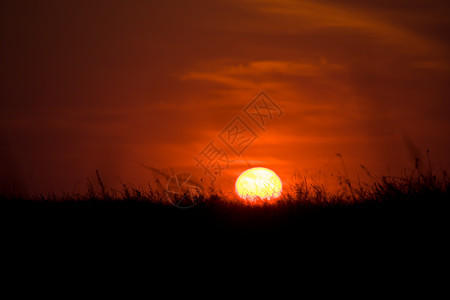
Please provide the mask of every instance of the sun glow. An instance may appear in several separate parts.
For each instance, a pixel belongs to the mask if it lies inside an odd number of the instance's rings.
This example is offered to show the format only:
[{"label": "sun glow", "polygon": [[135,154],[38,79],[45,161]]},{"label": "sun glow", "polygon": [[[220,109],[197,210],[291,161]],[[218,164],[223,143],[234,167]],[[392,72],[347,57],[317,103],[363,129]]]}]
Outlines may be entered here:
[{"label": "sun glow", "polygon": [[282,184],[280,179],[275,172],[266,168],[258,167],[244,171],[238,178],[235,186],[236,192],[242,199],[250,201],[254,201],[259,199],[264,200],[271,200],[276,198],[281,195],[282,188]]}]

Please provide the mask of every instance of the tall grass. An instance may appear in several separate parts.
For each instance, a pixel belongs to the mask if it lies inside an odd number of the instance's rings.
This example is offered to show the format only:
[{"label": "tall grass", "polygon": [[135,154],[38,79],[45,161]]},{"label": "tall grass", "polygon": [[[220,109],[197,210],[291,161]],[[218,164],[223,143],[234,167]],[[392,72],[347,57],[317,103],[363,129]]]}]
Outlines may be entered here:
[{"label": "tall grass", "polygon": [[[446,171],[434,173],[430,170],[422,171],[416,163],[416,168],[409,171],[405,170],[402,176],[395,177],[389,176],[373,176],[364,166],[360,166],[372,180],[370,183],[351,182],[347,175],[340,179],[341,190],[334,192],[327,191],[326,186],[310,183],[306,180],[284,186],[282,196],[275,200],[269,201],[260,200],[251,202],[240,200],[233,192],[220,190],[203,184],[201,193],[197,197],[196,206],[209,208],[213,207],[226,209],[249,208],[255,210],[269,208],[292,209],[296,207],[313,207],[317,208],[336,207],[346,207],[360,205],[384,205],[418,203],[425,205],[443,202],[447,203],[450,199],[449,186],[449,181]],[[87,192],[83,194],[77,193],[48,193],[36,195],[28,199],[15,195],[2,196],[4,200],[43,202],[143,202],[163,206],[173,206],[165,190],[169,175],[158,170],[155,180],[156,188],[149,183],[146,187],[134,187],[121,182],[121,189],[108,189],[105,185],[98,170],[95,173],[96,182],[87,180]]]},{"label": "tall grass", "polygon": [[367,183],[341,181],[342,189],[337,192],[328,192],[325,186],[310,183],[306,180],[285,186],[281,198],[269,202],[261,200],[250,202],[240,200],[234,193],[212,189],[206,185],[198,197],[196,205],[188,209],[177,208],[168,199],[164,189],[166,178],[160,178],[156,188],[149,184],[144,187],[134,187],[123,183],[120,189],[108,189],[101,178],[100,172],[96,171],[96,182],[87,181],[87,193],[51,193],[36,195],[29,199],[12,195],[4,198],[1,202],[3,214],[10,220],[11,224],[28,224],[26,228],[42,228],[43,224],[48,224],[45,230],[54,230],[58,227],[79,229],[84,228],[86,233],[90,233],[92,228],[107,228],[113,235],[117,232],[138,232],[144,236],[151,232],[164,234],[168,232],[178,237],[196,235],[207,238],[223,232],[226,236],[275,233],[287,237],[312,234],[341,236],[342,232],[354,231],[358,237],[365,235],[373,229],[385,228],[384,234],[390,234],[392,228],[408,228],[412,237],[426,228],[441,232],[435,228],[445,228],[432,222],[446,220],[446,206],[450,198],[448,177],[446,171],[436,174],[415,169],[398,177],[373,176],[373,182]]}]

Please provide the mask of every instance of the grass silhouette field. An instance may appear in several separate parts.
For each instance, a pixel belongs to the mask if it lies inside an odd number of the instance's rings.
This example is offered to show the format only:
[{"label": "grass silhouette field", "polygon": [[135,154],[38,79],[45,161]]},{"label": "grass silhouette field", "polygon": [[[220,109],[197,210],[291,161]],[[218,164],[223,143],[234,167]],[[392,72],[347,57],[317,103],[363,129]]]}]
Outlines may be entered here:
[{"label": "grass silhouette field", "polygon": [[373,184],[351,187],[351,192],[329,194],[323,186],[308,186],[300,184],[293,186],[276,202],[250,204],[220,195],[204,193],[198,197],[196,206],[188,209],[180,209],[167,202],[164,191],[143,190],[125,186],[119,191],[107,191],[98,175],[98,189],[90,183],[88,193],[81,195],[56,195],[52,194],[36,196],[30,200],[8,195],[2,198],[2,217],[6,229],[18,230],[26,236],[39,236],[43,234],[55,237],[70,235],[88,236],[92,238],[119,237],[141,237],[148,240],[157,237],[164,237],[174,239],[183,238],[262,237],[286,237],[297,239],[311,236],[338,239],[343,236],[362,238],[372,237],[398,239],[408,237],[413,239],[420,236],[427,238],[433,235],[444,234],[447,222],[447,208],[450,198],[447,174],[425,174],[416,170],[402,177],[376,177]]}]

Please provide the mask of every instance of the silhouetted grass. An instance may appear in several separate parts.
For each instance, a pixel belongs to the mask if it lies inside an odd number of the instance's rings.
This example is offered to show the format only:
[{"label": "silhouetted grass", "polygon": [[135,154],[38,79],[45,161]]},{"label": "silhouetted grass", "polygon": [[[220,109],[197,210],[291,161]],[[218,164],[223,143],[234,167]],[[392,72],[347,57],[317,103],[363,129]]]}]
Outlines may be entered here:
[{"label": "silhouetted grass", "polygon": [[30,199],[14,196],[3,197],[2,204],[3,219],[8,221],[12,228],[21,228],[26,231],[53,232],[62,228],[74,232],[81,231],[91,234],[101,230],[98,234],[127,232],[133,234],[179,236],[268,235],[266,234],[303,236],[319,232],[326,234],[348,232],[360,232],[364,234],[381,231],[385,234],[395,232],[395,228],[406,228],[412,234],[430,226],[436,228],[447,219],[446,214],[447,203],[450,199],[448,178],[446,173],[436,174],[426,174],[416,169],[402,177],[373,177],[373,182],[369,184],[350,185],[343,183],[352,190],[344,189],[340,192],[330,193],[321,185],[309,185],[305,182],[285,188],[283,196],[276,201],[270,202],[258,201],[254,203],[239,201],[236,196],[210,192],[204,192],[197,198],[198,202],[193,208],[181,209],[174,206],[168,201],[164,190],[148,188],[136,188],[123,184],[121,190],[107,190],[97,172],[97,184],[88,182],[87,194],[53,194],[37,195]]}]

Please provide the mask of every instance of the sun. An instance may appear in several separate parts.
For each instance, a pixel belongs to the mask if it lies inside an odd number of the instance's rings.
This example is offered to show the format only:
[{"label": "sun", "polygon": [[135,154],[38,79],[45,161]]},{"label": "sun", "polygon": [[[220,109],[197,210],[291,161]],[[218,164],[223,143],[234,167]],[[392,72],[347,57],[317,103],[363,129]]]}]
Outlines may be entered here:
[{"label": "sun", "polygon": [[282,184],[280,179],[275,172],[266,168],[258,167],[249,169],[243,172],[238,178],[235,185],[236,192],[242,199],[250,201],[254,201],[259,199],[264,200],[271,200],[276,198],[280,196],[282,191]]}]

